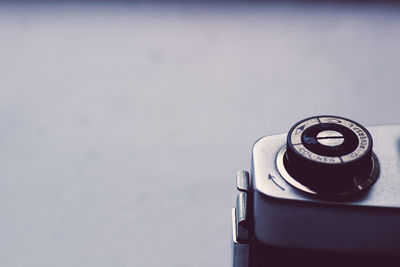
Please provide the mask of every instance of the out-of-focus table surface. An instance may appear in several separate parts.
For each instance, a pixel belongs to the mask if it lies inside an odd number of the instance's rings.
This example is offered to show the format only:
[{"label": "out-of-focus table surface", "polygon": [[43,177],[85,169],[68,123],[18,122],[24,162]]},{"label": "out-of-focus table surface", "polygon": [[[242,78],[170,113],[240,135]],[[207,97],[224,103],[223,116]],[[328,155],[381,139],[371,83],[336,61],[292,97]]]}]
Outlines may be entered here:
[{"label": "out-of-focus table surface", "polygon": [[7,266],[229,266],[230,248],[230,212],[235,200],[235,170],[249,168],[251,144],[261,136],[287,131],[293,123],[310,115],[333,114],[348,117],[365,124],[400,123],[400,73],[400,9],[394,6],[314,3],[284,4],[258,3],[249,4],[224,2],[217,4],[150,3],[84,4],[60,2],[53,4],[44,2],[11,4],[2,2],[0,9],[0,266]]}]

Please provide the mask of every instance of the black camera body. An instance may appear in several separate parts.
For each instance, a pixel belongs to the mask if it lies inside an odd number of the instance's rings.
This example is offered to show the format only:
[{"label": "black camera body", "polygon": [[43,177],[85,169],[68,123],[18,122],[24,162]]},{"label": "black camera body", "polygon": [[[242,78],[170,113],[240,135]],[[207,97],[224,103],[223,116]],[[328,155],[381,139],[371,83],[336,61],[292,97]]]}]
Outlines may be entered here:
[{"label": "black camera body", "polygon": [[293,126],[288,133],[263,137],[254,143],[252,153],[251,172],[241,171],[237,173],[237,189],[239,190],[235,207],[232,211],[232,245],[233,267],[289,266],[294,263],[309,266],[337,266],[389,264],[399,263],[400,255],[400,125],[376,126],[365,128],[352,120],[335,116],[317,116],[300,121]]}]

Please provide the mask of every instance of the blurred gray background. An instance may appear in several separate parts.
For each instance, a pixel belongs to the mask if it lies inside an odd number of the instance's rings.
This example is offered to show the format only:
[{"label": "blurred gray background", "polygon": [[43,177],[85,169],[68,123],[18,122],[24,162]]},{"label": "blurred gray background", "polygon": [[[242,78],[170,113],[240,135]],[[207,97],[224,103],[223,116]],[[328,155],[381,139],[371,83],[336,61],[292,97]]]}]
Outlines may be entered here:
[{"label": "blurred gray background", "polygon": [[170,2],[150,3],[93,3],[43,2],[10,4],[2,1],[0,10],[0,266],[230,266],[230,213],[235,201],[235,170],[249,168],[252,143],[261,136],[285,132],[298,120],[317,114],[332,114],[348,117],[365,125],[399,123],[400,11],[398,6],[359,3],[347,4],[320,2],[270,3],[211,2],[207,4]]}]

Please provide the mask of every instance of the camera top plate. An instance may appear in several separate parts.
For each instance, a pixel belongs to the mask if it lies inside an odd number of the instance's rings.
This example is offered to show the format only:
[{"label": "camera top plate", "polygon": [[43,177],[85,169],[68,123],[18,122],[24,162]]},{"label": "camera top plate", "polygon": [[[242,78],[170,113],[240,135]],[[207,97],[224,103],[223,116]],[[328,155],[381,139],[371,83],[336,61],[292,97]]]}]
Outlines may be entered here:
[{"label": "camera top plate", "polygon": [[281,174],[278,168],[280,163],[278,157],[285,144],[287,138],[287,134],[281,134],[263,137],[254,144],[252,154],[252,187],[266,197],[281,200],[289,200],[304,201],[320,203],[325,203],[329,202],[339,204],[344,202],[348,205],[354,205],[374,207],[400,208],[400,125],[390,125],[388,126],[377,126],[367,127],[374,140],[374,146],[373,150],[377,160],[375,164],[380,164],[380,172],[374,174],[376,180],[374,184],[367,184],[368,189],[355,195],[347,197],[343,196],[333,197],[322,196],[313,192],[307,192],[307,188],[303,189],[297,187]]}]

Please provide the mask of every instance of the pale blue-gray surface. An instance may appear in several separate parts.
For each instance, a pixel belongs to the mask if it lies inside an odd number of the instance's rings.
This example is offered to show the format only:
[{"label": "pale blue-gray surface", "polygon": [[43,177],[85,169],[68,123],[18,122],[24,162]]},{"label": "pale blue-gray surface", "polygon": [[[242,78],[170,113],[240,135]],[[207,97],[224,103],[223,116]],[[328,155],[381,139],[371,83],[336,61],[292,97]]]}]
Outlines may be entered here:
[{"label": "pale blue-gray surface", "polygon": [[333,114],[345,116],[365,124],[399,123],[400,16],[398,8],[378,6],[326,5],[298,5],[290,6],[266,4],[248,5],[232,4],[220,5],[143,4],[91,5],[61,4],[18,5],[0,4],[0,266],[228,266],[230,251],[230,214],[234,201],[234,176],[237,169],[249,167],[251,143],[261,136],[286,131],[294,122],[310,115]]}]

